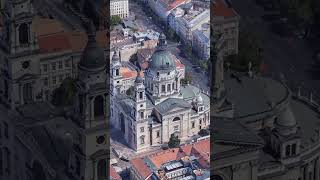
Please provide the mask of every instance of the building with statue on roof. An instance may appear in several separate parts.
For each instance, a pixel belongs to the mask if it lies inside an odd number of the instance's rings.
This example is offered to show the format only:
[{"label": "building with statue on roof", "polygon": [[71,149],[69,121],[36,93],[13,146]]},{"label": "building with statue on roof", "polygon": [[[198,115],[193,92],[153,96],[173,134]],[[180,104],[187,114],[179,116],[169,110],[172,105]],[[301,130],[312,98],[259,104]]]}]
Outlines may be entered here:
[{"label": "building with statue on roof", "polygon": [[177,135],[183,141],[189,140],[193,136],[197,134],[202,129],[207,128],[210,124],[209,111],[210,113],[210,99],[208,94],[197,87],[188,84],[182,85],[181,81],[184,77],[184,69],[179,60],[173,58],[172,54],[166,49],[166,38],[163,33],[160,37],[156,51],[151,56],[148,68],[143,72],[138,72],[136,78],[132,80],[132,88],[123,89],[122,83],[123,77],[121,73],[121,68],[122,64],[119,60],[117,53],[114,54],[110,68],[111,72],[111,125],[122,131],[126,141],[131,148],[138,152],[147,150],[155,146],[159,146],[168,142],[171,135]]},{"label": "building with statue on roof", "polygon": [[109,101],[108,74],[107,61],[105,58],[104,51],[96,42],[96,35],[93,23],[87,24],[88,41],[79,61],[77,77],[73,82],[75,88],[74,93],[74,102],[68,106],[54,106],[49,101],[41,102],[34,102],[17,106],[13,109],[0,103],[0,123],[1,132],[5,132],[4,136],[0,135],[0,162],[3,163],[0,167],[0,179],[13,180],[21,179],[32,180],[68,180],[72,179],[95,180],[107,179],[109,152],[109,146],[107,133],[109,129],[108,124],[108,111],[107,104]]},{"label": "building with statue on roof", "polygon": [[[211,157],[213,161],[211,179],[217,180],[319,180],[320,178],[320,141],[319,124],[320,120],[319,115],[320,104],[316,95],[290,83],[285,80],[284,76],[276,77],[265,77],[257,73],[252,70],[252,64],[248,63],[248,73],[236,73],[229,70],[224,71],[223,60],[222,56],[224,47],[224,36],[215,39],[215,56],[213,56],[213,84],[211,100],[211,118],[213,122],[211,132],[212,143],[211,153]],[[217,107],[221,107],[219,111],[215,111]],[[220,104],[228,106],[216,106]]]}]

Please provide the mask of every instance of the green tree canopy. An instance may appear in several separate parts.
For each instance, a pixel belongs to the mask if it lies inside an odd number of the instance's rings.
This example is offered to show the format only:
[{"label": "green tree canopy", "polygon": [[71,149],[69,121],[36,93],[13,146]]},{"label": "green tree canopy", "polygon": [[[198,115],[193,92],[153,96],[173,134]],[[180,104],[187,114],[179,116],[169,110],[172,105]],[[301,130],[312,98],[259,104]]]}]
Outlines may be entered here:
[{"label": "green tree canopy", "polygon": [[122,22],[121,17],[120,17],[116,15],[115,16],[111,16],[111,26],[115,26],[121,23]]},{"label": "green tree canopy", "polygon": [[173,134],[171,134],[168,144],[168,147],[171,148],[176,148],[180,146],[180,138],[179,140],[178,136],[176,136]]},{"label": "green tree canopy", "polygon": [[239,50],[238,54],[232,55],[227,56],[226,61],[228,63],[230,63],[230,69],[237,71],[247,71],[249,62],[253,63],[252,64],[252,69],[257,69],[260,65],[262,58],[262,48],[260,48],[260,44],[258,40],[254,34],[250,32],[246,31],[242,31],[244,32],[240,32],[239,39]]}]

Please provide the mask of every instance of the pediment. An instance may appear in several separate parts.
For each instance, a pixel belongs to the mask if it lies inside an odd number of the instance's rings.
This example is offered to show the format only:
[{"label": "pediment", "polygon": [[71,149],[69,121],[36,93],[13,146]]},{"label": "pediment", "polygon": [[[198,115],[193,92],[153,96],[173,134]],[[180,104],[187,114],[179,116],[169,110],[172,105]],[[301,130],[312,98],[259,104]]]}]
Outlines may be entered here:
[{"label": "pediment", "polygon": [[23,81],[33,80],[37,78],[37,75],[28,73],[26,74],[24,74],[18,78],[17,79],[16,81],[20,82]]}]

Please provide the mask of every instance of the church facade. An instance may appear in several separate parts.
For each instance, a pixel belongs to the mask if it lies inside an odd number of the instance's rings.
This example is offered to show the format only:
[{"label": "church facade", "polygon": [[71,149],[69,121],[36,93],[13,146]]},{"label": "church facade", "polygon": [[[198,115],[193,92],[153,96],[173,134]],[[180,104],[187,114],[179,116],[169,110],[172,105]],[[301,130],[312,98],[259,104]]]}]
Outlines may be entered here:
[{"label": "church facade", "polygon": [[159,43],[156,50],[151,57],[148,69],[143,72],[139,72],[133,83],[133,87],[130,92],[129,88],[125,91],[121,90],[122,88],[121,82],[123,78],[120,73],[121,63],[116,52],[114,54],[110,68],[111,72],[111,126],[117,128],[123,132],[125,140],[131,148],[138,152],[144,151],[154,146],[159,146],[168,142],[172,134],[176,135],[183,141],[189,140],[202,129],[207,128],[210,124],[210,120],[209,116],[210,110],[210,100],[209,95],[197,87],[187,84],[184,85],[180,83],[184,76],[184,69],[178,68],[177,63],[170,52],[166,48],[166,40],[163,34],[160,37]]}]

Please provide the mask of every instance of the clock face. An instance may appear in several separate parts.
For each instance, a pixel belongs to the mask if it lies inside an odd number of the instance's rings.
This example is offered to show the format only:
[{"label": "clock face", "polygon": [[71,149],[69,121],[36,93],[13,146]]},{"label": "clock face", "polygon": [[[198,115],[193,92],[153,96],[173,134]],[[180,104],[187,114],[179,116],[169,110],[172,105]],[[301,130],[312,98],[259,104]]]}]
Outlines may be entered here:
[{"label": "clock face", "polygon": [[98,136],[96,140],[97,144],[101,144],[105,143],[105,136]]},{"label": "clock face", "polygon": [[30,62],[29,61],[25,61],[22,63],[22,67],[25,69],[29,67],[30,66]]}]

